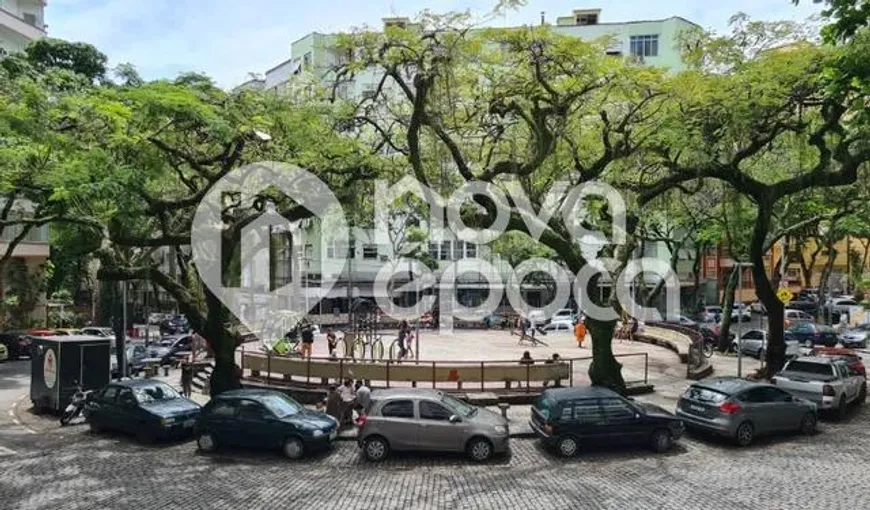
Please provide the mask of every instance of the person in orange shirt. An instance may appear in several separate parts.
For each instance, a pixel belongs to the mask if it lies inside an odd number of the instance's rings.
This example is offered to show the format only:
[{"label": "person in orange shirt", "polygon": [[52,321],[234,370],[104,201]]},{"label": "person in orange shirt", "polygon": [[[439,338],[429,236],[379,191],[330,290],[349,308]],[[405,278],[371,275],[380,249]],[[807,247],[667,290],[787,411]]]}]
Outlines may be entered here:
[{"label": "person in orange shirt", "polygon": [[587,331],[586,327],[582,320],[577,320],[577,321],[574,327],[574,332],[575,338],[578,344],[578,347],[582,348],[583,344]]}]

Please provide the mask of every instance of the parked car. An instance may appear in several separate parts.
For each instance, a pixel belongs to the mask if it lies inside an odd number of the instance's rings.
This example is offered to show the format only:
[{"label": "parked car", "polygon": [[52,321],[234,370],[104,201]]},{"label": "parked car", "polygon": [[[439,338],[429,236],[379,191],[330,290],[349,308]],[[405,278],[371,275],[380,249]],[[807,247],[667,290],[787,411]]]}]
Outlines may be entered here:
[{"label": "parked car", "polygon": [[827,313],[842,314],[852,314],[857,310],[861,308],[861,305],[851,298],[839,297],[841,298],[833,298],[829,299],[825,306],[825,310]]},{"label": "parked car", "polygon": [[242,389],[222,393],[213,398],[203,409],[197,418],[195,427],[198,449],[204,452],[210,452],[221,446],[235,446],[271,449],[279,449],[290,459],[298,459],[308,453],[329,447],[337,437],[338,423],[333,417],[321,412],[309,410],[295,400],[280,392],[265,390]]},{"label": "parked car", "polygon": [[549,322],[546,317],[542,310],[530,310],[526,316],[526,318],[532,322],[536,326],[542,326]]},{"label": "parked car", "polygon": [[773,433],[796,431],[810,435],[816,430],[817,418],[817,405],[807,400],[798,398],[774,385],[732,377],[718,377],[706,379],[693,383],[677,402],[676,415],[683,420],[687,427],[731,438],[740,446],[746,446],[752,443],[756,437]]},{"label": "parked car", "polygon": [[842,359],[846,360],[853,369],[860,374],[866,376],[866,368],[863,361],[863,358],[855,352],[846,348],[836,348],[818,347],[813,349],[811,354],[814,356],[823,356]]},{"label": "parked car", "polygon": [[814,402],[820,410],[833,410],[841,418],[845,417],[848,405],[852,403],[863,403],[866,399],[866,378],[853,369],[845,359],[826,357],[800,357],[786,363],[782,371],[773,377],[771,382],[794,395]]},{"label": "parked car", "polygon": [[150,379],[137,379],[113,382],[97,392],[85,405],[84,414],[93,431],[116,430],[133,434],[142,442],[151,442],[158,439],[185,435],[193,432],[196,419],[201,409],[200,405],[180,395],[175,389],[164,383]]},{"label": "parked car", "polygon": [[867,348],[868,344],[868,335],[870,335],[870,325],[865,324],[858,327],[847,329],[840,334],[840,342],[843,347],[848,348]]},{"label": "parked car", "polygon": [[788,305],[790,309],[800,310],[805,312],[811,315],[815,315],[819,309],[819,304],[817,299],[800,299],[792,301]]},{"label": "parked car", "polygon": [[193,335],[184,334],[180,335],[174,335],[163,337],[156,345],[164,349],[154,349],[155,357],[161,357],[160,365],[167,365],[172,363],[175,356],[180,352],[190,350],[192,346]]},{"label": "parked car", "polygon": [[573,323],[569,321],[563,320],[558,321],[553,321],[546,325],[542,329],[546,334],[554,333],[573,333]]},{"label": "parked car", "polygon": [[183,315],[176,315],[160,323],[160,333],[164,335],[175,335],[188,333],[190,330],[189,320]]},{"label": "parked car", "polygon": [[9,352],[5,344],[0,343],[0,362],[7,361],[9,358]]},{"label": "parked car", "polygon": [[116,336],[113,329],[109,327],[96,327],[90,326],[82,328],[82,334],[97,336],[108,338]]},{"label": "parked car", "polygon": [[55,330],[41,329],[31,329],[25,333],[29,336],[42,337],[55,336]]},{"label": "parked car", "polygon": [[673,315],[675,316],[668,317],[665,322],[689,328],[697,328],[698,324],[697,322],[683,315]]},{"label": "parked car", "polygon": [[576,318],[576,315],[572,309],[568,308],[563,308],[555,312],[551,318],[551,322],[564,321],[568,322],[573,323]]},{"label": "parked car", "polygon": [[575,387],[567,388],[547,389],[540,395],[532,409],[530,424],[536,435],[548,445],[555,447],[560,455],[567,457],[575,455],[584,444],[634,444],[647,445],[657,452],[667,451],[684,433],[683,423],[671,413],[657,406],[639,403],[625,398],[611,390],[601,387]]},{"label": "parked car", "polygon": [[813,322],[813,317],[804,311],[795,309],[789,309],[784,309],[784,326],[787,328],[796,324],[800,323],[809,322]]},{"label": "parked car", "polygon": [[55,329],[53,334],[56,336],[76,336],[85,334],[80,329],[68,328],[59,328]]},{"label": "parked car", "polygon": [[[741,334],[740,341],[734,339],[731,344],[731,350],[734,352],[741,350],[743,354],[747,354],[760,359],[764,357],[767,347],[767,331],[759,329],[752,329]],[[796,357],[801,354],[800,345],[798,341],[794,339],[788,339],[785,341],[786,347],[786,358]],[[742,349],[739,348],[742,342]]]},{"label": "parked car", "polygon": [[810,348],[817,345],[823,345],[829,347],[834,347],[838,343],[839,338],[835,330],[829,326],[815,324],[806,322],[793,325],[786,329],[784,335],[786,341],[796,340],[805,347]]},{"label": "parked car", "polygon": [[[143,360],[152,357],[149,349],[143,344],[138,343],[134,344],[127,344],[125,350],[126,372],[125,376],[129,376],[144,370],[145,364]],[[120,377],[117,362],[117,351],[115,345],[110,348],[110,366],[112,378]]]},{"label": "parked car", "polygon": [[749,306],[751,313],[766,315],[767,314],[767,310],[763,303],[759,300],[755,300]]},{"label": "parked car", "polygon": [[723,311],[722,306],[705,306],[699,314],[699,320],[702,322],[713,323],[717,323],[721,318]]},{"label": "parked car", "polygon": [[741,303],[735,303],[732,308],[731,313],[731,320],[735,322],[747,322],[752,320],[752,315],[750,310],[745,304]]},{"label": "parked car", "polygon": [[8,359],[14,360],[19,359],[24,356],[30,357],[30,350],[31,342],[29,338],[26,334],[17,332],[6,332],[4,333],[0,333],[0,343],[6,348],[8,355]]},{"label": "parked car", "polygon": [[507,420],[497,413],[468,404],[444,392],[432,389],[397,388],[372,391],[370,403],[359,419],[358,444],[367,460],[376,462],[385,459],[391,450],[412,450],[465,452],[472,460],[480,462],[488,460],[495,454],[508,452],[509,448],[509,433]]}]

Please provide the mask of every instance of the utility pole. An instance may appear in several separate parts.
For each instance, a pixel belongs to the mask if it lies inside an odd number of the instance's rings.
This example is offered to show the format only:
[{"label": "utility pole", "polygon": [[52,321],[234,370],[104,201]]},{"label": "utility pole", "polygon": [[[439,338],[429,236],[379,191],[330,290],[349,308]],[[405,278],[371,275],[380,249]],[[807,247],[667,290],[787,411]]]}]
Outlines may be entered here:
[{"label": "utility pole", "polygon": [[122,284],[122,329],[120,337],[118,339],[117,351],[118,361],[119,379],[126,375],[126,358],[125,354],[126,348],[127,316],[127,281],[123,279]]}]

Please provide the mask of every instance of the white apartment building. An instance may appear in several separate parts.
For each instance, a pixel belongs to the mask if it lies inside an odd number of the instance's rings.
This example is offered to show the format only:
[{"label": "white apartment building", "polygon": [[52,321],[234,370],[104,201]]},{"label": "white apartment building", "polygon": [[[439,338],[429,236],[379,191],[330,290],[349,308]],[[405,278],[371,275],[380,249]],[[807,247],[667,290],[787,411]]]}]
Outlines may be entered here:
[{"label": "white apartment building", "polygon": [[0,0],[0,47],[8,53],[19,52],[32,41],[45,37],[47,27],[44,21],[44,9],[46,5],[46,0]]}]

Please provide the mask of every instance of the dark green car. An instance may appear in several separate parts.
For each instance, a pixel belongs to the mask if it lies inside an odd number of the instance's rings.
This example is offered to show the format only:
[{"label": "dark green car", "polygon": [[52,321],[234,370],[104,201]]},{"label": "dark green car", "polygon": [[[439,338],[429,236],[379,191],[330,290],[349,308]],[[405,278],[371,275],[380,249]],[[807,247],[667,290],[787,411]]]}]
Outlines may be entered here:
[{"label": "dark green car", "polygon": [[280,392],[264,390],[248,390],[242,389],[222,393],[211,400],[203,409],[196,422],[197,445],[202,452],[212,452],[219,446],[229,445],[253,448],[281,449],[286,456],[292,459],[298,459],[308,452],[328,447],[337,438],[338,422],[327,414],[306,409],[303,405]]},{"label": "dark green car", "polygon": [[134,434],[142,442],[151,442],[158,439],[187,435],[193,432],[196,420],[201,410],[200,405],[182,396],[170,386],[162,382],[149,379],[138,379],[111,383],[91,396],[84,408],[84,414],[93,431],[115,430]]}]

